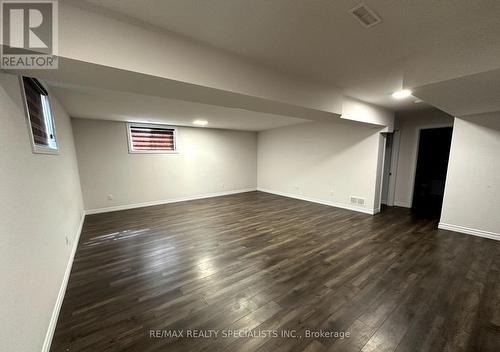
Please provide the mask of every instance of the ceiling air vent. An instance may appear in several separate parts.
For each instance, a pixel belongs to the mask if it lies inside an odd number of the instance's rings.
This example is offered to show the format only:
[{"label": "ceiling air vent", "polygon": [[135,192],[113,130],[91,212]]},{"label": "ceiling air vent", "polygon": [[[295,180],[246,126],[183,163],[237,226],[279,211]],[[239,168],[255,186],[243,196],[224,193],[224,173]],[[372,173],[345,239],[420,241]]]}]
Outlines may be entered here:
[{"label": "ceiling air vent", "polygon": [[364,4],[360,4],[350,10],[351,14],[364,26],[368,28],[380,23],[382,21],[380,17],[372,10],[369,8]]}]

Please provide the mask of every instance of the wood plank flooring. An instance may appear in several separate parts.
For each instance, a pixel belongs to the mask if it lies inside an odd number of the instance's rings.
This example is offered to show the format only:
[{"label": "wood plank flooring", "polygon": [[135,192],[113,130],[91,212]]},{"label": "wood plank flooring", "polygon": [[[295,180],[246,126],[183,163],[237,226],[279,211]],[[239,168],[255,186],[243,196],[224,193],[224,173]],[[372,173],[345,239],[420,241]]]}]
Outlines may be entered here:
[{"label": "wood plank flooring", "polygon": [[[436,221],[416,219],[405,209],[391,208],[379,215],[373,216],[259,192],[251,192],[236,195],[88,216],[85,222],[52,346],[51,351],[260,351],[363,351],[500,351],[500,242],[438,229]],[[195,338],[186,336],[189,329],[218,331],[218,337]],[[348,338],[305,335],[319,330],[349,334]],[[261,336],[229,336],[230,332],[243,333],[250,330]],[[173,336],[171,331],[181,331],[184,336]],[[285,331],[295,337],[280,337]]]}]

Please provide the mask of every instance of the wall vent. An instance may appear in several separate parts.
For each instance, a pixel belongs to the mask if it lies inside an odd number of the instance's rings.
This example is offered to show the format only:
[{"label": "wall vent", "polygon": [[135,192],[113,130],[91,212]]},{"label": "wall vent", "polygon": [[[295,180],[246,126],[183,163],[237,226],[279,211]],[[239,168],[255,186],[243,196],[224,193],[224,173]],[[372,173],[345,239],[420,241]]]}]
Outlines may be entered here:
[{"label": "wall vent", "polygon": [[382,22],[381,18],[372,10],[365,5],[366,4],[361,3],[349,11],[363,26],[364,26],[368,28],[376,25]]},{"label": "wall vent", "polygon": [[360,206],[365,206],[365,199],[363,198],[350,196],[349,198],[350,202],[351,205]]}]

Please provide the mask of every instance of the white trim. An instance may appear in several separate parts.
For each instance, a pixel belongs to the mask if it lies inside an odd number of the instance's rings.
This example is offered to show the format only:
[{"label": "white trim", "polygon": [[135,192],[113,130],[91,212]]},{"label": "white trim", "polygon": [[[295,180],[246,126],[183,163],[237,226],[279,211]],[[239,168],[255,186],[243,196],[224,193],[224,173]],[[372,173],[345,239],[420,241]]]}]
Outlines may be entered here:
[{"label": "white trim", "polygon": [[258,187],[257,190],[263,192],[282,196],[297,199],[330,206],[345,209],[373,215],[380,211],[380,208],[377,209],[352,206],[348,204],[330,201],[327,201],[311,197],[308,197],[285,192],[276,191]]},{"label": "white trim", "polygon": [[399,158],[399,152],[401,140],[401,134],[399,130],[395,130],[392,135],[392,150],[390,171],[389,184],[387,195],[386,205],[390,206],[394,206],[395,193],[396,187],[397,173]]},{"label": "white trim", "polygon": [[42,349],[42,352],[49,352],[51,344],[56,327],[60,311],[64,298],[72,267],[75,255],[78,245],[84,222],[85,218],[85,213],[82,213],[80,224],[75,237],[73,241],[73,245],[64,275],[63,280],[60,287],[58,295],[52,314],[46,334],[44,342]]},{"label": "white trim", "polygon": [[[375,189],[379,188],[378,203],[373,205],[377,207],[373,209],[373,214],[376,214],[375,209],[380,209],[382,204],[382,195],[383,191],[384,173],[386,152],[387,140],[387,133],[379,133],[379,148],[378,152],[377,169],[380,165],[380,170],[377,170],[377,177],[375,185]],[[377,198],[376,196],[374,199],[374,203]]]},{"label": "white trim", "polygon": [[193,196],[173,198],[169,199],[153,201],[140,203],[121,205],[109,207],[92,209],[87,210],[84,212],[88,215],[110,212],[145,207],[166,204],[201,199],[223,196],[254,191],[256,191],[256,188],[246,188],[248,189],[243,189],[228,191],[212,193]]},{"label": "white trim", "polygon": [[394,204],[394,206],[407,208],[411,208],[411,204],[407,202],[395,201]]},{"label": "white trim", "polygon": [[462,233],[486,238],[500,241],[500,233],[497,233],[483,230],[470,228],[462,226],[444,223],[440,222],[438,226],[439,229],[447,230]]}]

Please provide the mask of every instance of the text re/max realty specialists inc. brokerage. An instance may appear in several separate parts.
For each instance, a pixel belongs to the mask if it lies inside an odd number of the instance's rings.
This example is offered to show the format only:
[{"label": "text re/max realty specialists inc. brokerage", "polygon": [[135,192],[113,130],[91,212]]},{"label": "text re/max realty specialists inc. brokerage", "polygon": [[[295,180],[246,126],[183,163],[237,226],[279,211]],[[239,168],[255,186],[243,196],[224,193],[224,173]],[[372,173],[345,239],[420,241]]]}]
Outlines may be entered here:
[{"label": "text re/max realty specialists inc. brokerage", "polygon": [[303,334],[299,334],[296,330],[241,330],[223,329],[219,330],[211,329],[198,329],[176,330],[162,330],[149,330],[149,337],[157,339],[168,338],[203,338],[207,339],[212,338],[327,338],[342,339],[350,337],[350,332],[323,330],[310,330],[308,329],[304,330]]}]

